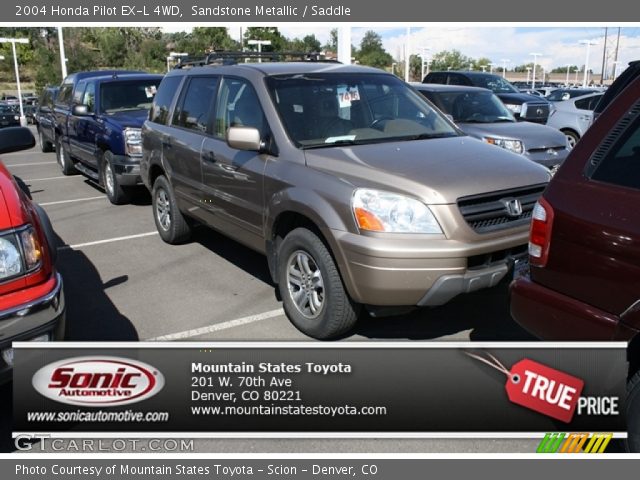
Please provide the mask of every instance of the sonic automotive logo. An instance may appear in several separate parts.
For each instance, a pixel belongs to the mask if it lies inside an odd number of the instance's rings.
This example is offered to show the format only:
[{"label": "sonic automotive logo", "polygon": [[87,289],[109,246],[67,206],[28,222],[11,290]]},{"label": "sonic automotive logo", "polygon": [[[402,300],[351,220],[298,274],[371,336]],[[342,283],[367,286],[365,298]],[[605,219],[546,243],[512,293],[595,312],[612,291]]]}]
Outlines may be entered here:
[{"label": "sonic automotive logo", "polygon": [[157,394],[164,386],[164,377],[159,371],[150,365],[136,360],[116,357],[100,356],[98,357],[77,357],[48,364],[37,371],[32,378],[32,385],[40,394],[55,401],[71,405],[90,406],[118,406],[143,401]]}]

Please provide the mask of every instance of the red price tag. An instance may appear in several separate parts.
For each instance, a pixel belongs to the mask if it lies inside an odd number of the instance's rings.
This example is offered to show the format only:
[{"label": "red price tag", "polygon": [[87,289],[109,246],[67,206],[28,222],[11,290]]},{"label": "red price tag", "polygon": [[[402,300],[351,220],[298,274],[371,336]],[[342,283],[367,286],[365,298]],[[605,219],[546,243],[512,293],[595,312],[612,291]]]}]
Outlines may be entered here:
[{"label": "red price tag", "polygon": [[468,352],[464,352],[469,356],[494,368],[506,375],[507,379],[505,387],[509,401],[569,424],[573,416],[585,382],[578,378],[529,359],[523,359],[512,366],[509,371],[496,357],[486,351],[484,355]]},{"label": "red price tag", "polygon": [[528,359],[523,359],[512,366],[505,387],[509,400],[517,404],[564,422],[569,423],[573,416],[581,393],[584,386],[584,381],[578,378]]}]

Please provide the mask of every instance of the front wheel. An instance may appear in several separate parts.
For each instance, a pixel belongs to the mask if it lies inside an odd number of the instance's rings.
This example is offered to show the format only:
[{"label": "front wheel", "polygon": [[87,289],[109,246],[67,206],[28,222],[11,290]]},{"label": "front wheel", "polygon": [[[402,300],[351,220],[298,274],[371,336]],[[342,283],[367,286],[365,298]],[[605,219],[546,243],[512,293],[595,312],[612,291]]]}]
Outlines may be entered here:
[{"label": "front wheel", "polygon": [[52,152],[53,151],[53,147],[52,143],[44,139],[44,136],[40,130],[38,131],[39,137],[39,142],[41,147],[41,151],[44,153]]},{"label": "front wheel", "polygon": [[102,182],[107,196],[110,202],[115,205],[121,205],[129,202],[131,198],[131,192],[120,184],[114,170],[113,161],[113,157],[112,152],[108,151],[103,154],[102,171]]},{"label": "front wheel", "polygon": [[361,305],[352,301],[345,289],[332,256],[320,238],[307,228],[297,228],[289,233],[281,243],[277,256],[278,286],[286,315],[296,328],[307,335],[317,339],[331,339],[350,331],[356,324]]},{"label": "front wheel", "polygon": [[158,176],[153,184],[152,197],[152,206],[155,224],[162,239],[169,244],[178,244],[183,243],[189,239],[191,235],[191,228],[189,224],[178,208],[172,188],[165,176]]},{"label": "front wheel", "polygon": [[573,149],[576,145],[580,137],[577,133],[571,130],[563,130],[563,134],[564,133],[567,140],[568,145],[570,149]]}]

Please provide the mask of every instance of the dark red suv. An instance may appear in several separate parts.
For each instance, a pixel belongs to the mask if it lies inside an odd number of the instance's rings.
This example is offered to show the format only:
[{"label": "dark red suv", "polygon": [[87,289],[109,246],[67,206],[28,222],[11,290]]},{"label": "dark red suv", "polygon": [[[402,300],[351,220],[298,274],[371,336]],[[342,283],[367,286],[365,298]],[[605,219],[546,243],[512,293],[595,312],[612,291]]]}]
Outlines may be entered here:
[{"label": "dark red suv", "polygon": [[[630,432],[640,432],[640,307],[640,71],[634,79],[625,78],[626,86],[602,110],[598,118],[573,150],[551,182],[533,211],[529,247],[530,272],[511,284],[511,312],[515,320],[538,337],[550,340],[629,340],[628,354],[630,363],[627,419]],[[640,434],[630,435],[630,448],[640,452]]]}]

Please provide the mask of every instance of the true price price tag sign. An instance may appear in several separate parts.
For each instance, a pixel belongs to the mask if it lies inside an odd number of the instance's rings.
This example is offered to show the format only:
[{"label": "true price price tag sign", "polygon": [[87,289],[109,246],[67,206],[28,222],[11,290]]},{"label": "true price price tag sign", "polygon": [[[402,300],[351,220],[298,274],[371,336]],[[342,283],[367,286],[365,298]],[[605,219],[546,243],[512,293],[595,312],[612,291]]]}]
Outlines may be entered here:
[{"label": "true price price tag sign", "polygon": [[569,424],[572,419],[579,399],[584,386],[584,381],[578,378],[530,359],[524,359],[514,364],[510,370],[503,365],[492,355],[487,353],[488,360],[479,355],[467,352],[468,355],[504,373],[507,377],[505,388],[509,400],[514,403]]}]

